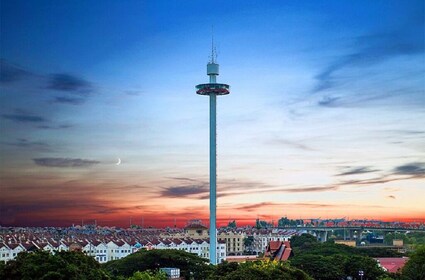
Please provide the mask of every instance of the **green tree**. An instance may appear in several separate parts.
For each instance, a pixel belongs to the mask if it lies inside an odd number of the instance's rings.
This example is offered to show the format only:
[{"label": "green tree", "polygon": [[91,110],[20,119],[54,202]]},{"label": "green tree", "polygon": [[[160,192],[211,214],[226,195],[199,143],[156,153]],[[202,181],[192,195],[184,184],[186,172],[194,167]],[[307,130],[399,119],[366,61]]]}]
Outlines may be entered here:
[{"label": "green tree", "polygon": [[235,220],[231,221],[230,220],[227,227],[232,228],[237,228],[237,225]]},{"label": "green tree", "polygon": [[357,277],[359,270],[364,271],[364,279],[376,279],[380,277],[385,275],[385,273],[378,265],[376,261],[372,258],[366,256],[356,255],[348,255],[347,259],[345,263],[345,275],[350,276]]},{"label": "green tree", "polygon": [[261,261],[256,262],[248,262],[239,264],[229,263],[225,263],[217,265],[216,273],[210,276],[209,280],[277,280],[311,280],[311,278],[304,272],[296,268],[290,267],[289,264],[283,262]]},{"label": "green tree", "polygon": [[318,245],[319,243],[317,240],[317,238],[309,234],[308,234],[303,233],[305,234],[303,234],[299,236],[292,236],[290,240],[291,244],[291,246],[294,250],[294,254],[304,250],[313,248],[314,247]]},{"label": "green tree", "polygon": [[421,280],[425,279],[425,246],[421,246],[417,248],[417,249],[411,256],[409,260],[402,269],[402,279],[411,280]]},{"label": "green tree", "polygon": [[301,254],[303,255],[293,257],[290,261],[291,265],[292,265],[304,271],[315,279],[339,280],[345,275],[344,266],[345,260],[344,256],[339,255],[335,256],[326,256],[328,257],[312,254]]},{"label": "green tree", "polygon": [[247,251],[252,251],[252,247],[254,242],[254,237],[252,236],[248,236],[244,238],[243,242],[245,247]]},{"label": "green tree", "polygon": [[0,278],[6,280],[12,280],[17,279],[22,280],[41,279],[46,280],[50,279],[59,280],[86,280],[105,280],[110,279],[109,275],[103,270],[101,268],[99,263],[91,257],[87,256],[80,252],[58,252],[54,255],[51,254],[45,251],[38,251],[31,253],[25,252],[21,253],[13,260],[6,263],[3,270],[0,275]]},{"label": "green tree", "polygon": [[166,274],[162,272],[153,273],[153,272],[146,271],[142,272],[138,271],[134,273],[133,276],[130,277],[126,280],[166,280],[168,279]]},{"label": "green tree", "polygon": [[396,239],[402,239],[405,244],[409,243],[408,242],[408,238],[406,234],[398,233],[387,233],[384,238],[384,243],[388,245],[393,245],[393,240]]},{"label": "green tree", "polygon": [[271,224],[267,222],[262,220],[256,219],[256,226],[254,226],[258,229],[266,228],[270,228],[272,226]]},{"label": "green tree", "polygon": [[174,267],[180,269],[181,276],[187,279],[193,277],[196,279],[205,279],[213,272],[214,267],[208,264],[208,260],[198,257],[199,256],[183,251],[166,249],[168,250],[155,250],[139,251],[124,258],[119,260],[115,260],[104,264],[104,268],[109,272],[115,276],[121,275],[127,277],[131,276],[138,271],[144,272],[145,271],[157,271],[162,267]]}]

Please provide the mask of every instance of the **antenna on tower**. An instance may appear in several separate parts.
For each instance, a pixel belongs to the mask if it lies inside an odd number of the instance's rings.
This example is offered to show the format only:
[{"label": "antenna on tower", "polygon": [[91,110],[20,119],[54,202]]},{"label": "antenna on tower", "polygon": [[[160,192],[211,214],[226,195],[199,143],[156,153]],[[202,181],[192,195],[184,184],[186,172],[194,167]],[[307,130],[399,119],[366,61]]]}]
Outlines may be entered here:
[{"label": "antenna on tower", "polygon": [[210,27],[212,28],[212,32],[211,49],[211,59],[210,63],[215,64],[217,59],[217,53],[216,48],[214,44],[214,26]]}]

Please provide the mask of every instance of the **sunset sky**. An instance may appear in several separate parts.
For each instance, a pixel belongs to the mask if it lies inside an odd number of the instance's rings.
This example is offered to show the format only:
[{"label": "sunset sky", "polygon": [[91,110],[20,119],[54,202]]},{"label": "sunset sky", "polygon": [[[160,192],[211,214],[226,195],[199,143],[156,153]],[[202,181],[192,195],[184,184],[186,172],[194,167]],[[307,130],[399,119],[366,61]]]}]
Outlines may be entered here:
[{"label": "sunset sky", "polygon": [[125,226],[131,217],[133,223],[148,226],[184,225],[188,219],[200,218],[208,225],[209,171],[208,98],[195,94],[195,85],[207,82],[206,65],[211,49],[211,31],[213,26],[220,67],[219,82],[230,84],[232,93],[218,98],[217,118],[218,166],[218,192],[217,213],[219,227],[236,218],[239,224],[252,224],[257,217],[270,221],[286,215],[290,218],[359,218],[393,220],[425,220],[425,1],[146,1],[31,1],[1,0],[0,153],[0,225],[32,226],[37,225],[64,226],[97,220],[97,224]]}]

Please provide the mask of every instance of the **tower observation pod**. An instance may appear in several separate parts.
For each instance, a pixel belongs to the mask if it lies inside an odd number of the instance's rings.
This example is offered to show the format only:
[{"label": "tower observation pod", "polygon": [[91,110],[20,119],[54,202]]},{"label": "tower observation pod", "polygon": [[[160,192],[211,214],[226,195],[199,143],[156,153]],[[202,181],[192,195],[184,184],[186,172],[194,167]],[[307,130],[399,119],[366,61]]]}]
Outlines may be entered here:
[{"label": "tower observation pod", "polygon": [[210,120],[210,193],[210,226],[209,230],[210,242],[209,246],[210,260],[210,264],[217,265],[217,240],[216,217],[216,140],[216,96],[225,95],[229,94],[230,85],[224,84],[216,83],[216,78],[219,74],[219,64],[215,63],[215,58],[214,47],[212,51],[211,61],[207,65],[207,74],[209,77],[209,83],[196,85],[196,93],[200,95],[208,95],[210,100],[209,114]]}]

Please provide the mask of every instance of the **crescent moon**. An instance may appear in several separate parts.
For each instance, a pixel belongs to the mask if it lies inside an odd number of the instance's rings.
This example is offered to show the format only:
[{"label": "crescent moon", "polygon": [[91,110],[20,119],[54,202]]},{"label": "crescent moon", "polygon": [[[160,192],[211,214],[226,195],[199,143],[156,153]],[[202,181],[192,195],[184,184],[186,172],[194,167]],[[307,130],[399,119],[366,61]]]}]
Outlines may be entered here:
[{"label": "crescent moon", "polygon": [[120,165],[121,164],[121,160],[122,159],[118,158],[118,163],[117,161],[116,165]]}]

